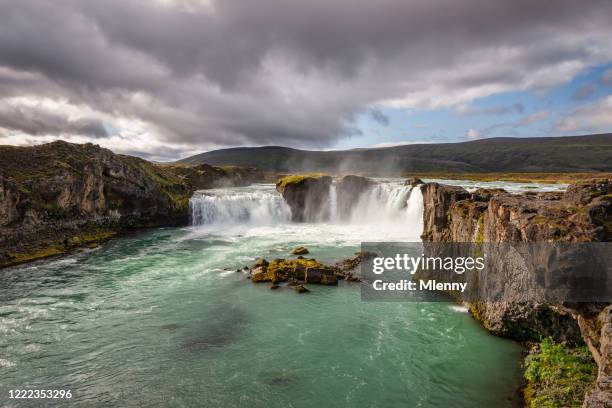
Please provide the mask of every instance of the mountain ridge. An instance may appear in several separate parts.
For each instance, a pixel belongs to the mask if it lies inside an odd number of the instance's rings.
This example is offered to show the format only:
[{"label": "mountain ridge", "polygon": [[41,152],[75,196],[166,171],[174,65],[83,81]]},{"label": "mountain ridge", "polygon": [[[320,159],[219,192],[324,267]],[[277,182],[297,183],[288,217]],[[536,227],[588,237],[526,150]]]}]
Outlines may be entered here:
[{"label": "mountain ridge", "polygon": [[351,172],[386,175],[391,174],[399,175],[414,172],[445,172],[464,173],[511,172],[612,172],[612,133],[577,136],[520,138],[501,137],[454,143],[424,144],[415,144],[386,147],[323,151],[298,149],[280,146],[240,147],[216,150],[195,155],[176,161],[183,164],[198,164],[251,166],[267,171],[285,172],[308,171],[327,171],[332,173]]}]

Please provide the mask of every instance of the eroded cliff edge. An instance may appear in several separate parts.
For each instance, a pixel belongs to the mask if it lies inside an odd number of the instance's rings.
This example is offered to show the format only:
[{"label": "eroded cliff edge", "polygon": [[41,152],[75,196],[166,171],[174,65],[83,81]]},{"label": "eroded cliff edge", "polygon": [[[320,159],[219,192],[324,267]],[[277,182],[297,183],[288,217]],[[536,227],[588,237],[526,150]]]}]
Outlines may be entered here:
[{"label": "eroded cliff edge", "polygon": [[0,267],[63,253],[68,249],[101,241],[121,232],[137,228],[188,224],[189,215],[189,199],[195,189],[247,185],[261,177],[257,170],[244,168],[223,168],[210,166],[158,165],[136,157],[116,154],[93,144],[75,144],[59,141],[34,147],[0,146]]},{"label": "eroded cliff edge", "polygon": [[[570,186],[565,193],[526,193],[519,195],[510,194],[502,190],[478,190],[470,192],[462,188],[432,183],[425,184],[422,188],[424,199],[424,222],[423,241],[428,242],[599,242],[610,242],[612,235],[612,181],[608,179],[583,182]],[[585,396],[584,407],[612,407],[612,314],[610,304],[564,304],[550,305],[508,301],[504,302],[473,302],[468,305],[473,316],[482,323],[485,328],[494,334],[522,341],[536,340],[532,337],[551,337],[559,341],[584,341],[598,366],[597,382]]]}]

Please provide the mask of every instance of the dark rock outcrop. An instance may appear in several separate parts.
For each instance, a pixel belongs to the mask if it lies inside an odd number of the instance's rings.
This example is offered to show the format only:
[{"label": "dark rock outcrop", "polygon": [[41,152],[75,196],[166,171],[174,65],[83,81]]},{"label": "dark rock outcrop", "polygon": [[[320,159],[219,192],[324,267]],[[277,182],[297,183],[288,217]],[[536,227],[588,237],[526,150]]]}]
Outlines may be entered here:
[{"label": "dark rock outcrop", "polygon": [[281,194],[291,209],[292,215],[292,220],[298,222],[311,222],[325,220],[329,218],[329,202],[330,186],[332,182],[332,178],[328,175],[322,174],[309,174],[305,175],[298,175],[288,176],[281,179],[276,183],[276,188]]},{"label": "dark rock outcrop", "polygon": [[414,187],[424,184],[424,183],[420,178],[416,177],[412,177],[405,180],[404,185]]},{"label": "dark rock outcrop", "polygon": [[[424,241],[441,242],[450,241],[451,239],[449,227],[448,214],[451,207],[455,202],[469,198],[470,194],[464,188],[444,185],[436,183],[428,183],[421,187],[424,203],[424,225],[422,238]],[[461,243],[466,241],[457,241]]]}]

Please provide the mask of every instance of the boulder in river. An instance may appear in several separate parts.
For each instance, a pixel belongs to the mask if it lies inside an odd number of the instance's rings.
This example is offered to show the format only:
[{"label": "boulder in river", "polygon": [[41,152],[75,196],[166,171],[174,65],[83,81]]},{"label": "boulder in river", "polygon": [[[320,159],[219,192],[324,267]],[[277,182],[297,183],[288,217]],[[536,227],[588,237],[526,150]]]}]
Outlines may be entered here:
[{"label": "boulder in river", "polygon": [[300,259],[280,259],[276,259],[269,263],[261,263],[261,265],[252,269],[252,282],[266,282],[270,281],[274,283],[286,281],[292,279],[301,281],[305,280],[307,271],[311,268],[320,269],[328,269],[333,270],[325,266],[314,259],[308,259],[304,258]]},{"label": "boulder in river", "polygon": [[309,268],[305,271],[304,282],[309,283],[317,283],[327,285],[337,285],[337,278],[335,274],[336,270],[331,267],[327,267],[313,267]]},{"label": "boulder in river", "polygon": [[301,246],[297,247],[292,251],[293,256],[294,255],[302,255],[309,254],[309,250],[305,247]]},{"label": "boulder in river", "polygon": [[302,285],[296,285],[292,288],[298,293],[306,293],[310,291],[305,287]]},{"label": "boulder in river", "polygon": [[333,265],[325,265],[312,258],[282,259],[283,258],[276,259],[270,262],[260,259],[251,269],[250,275],[252,282],[256,283],[261,282],[271,282],[273,290],[275,285],[280,282],[289,282],[289,286],[297,286],[303,283],[329,285],[338,285],[338,280],[345,279],[351,282],[360,282],[359,278],[357,268],[362,261],[373,254],[364,252],[357,252],[354,257],[346,259]]}]

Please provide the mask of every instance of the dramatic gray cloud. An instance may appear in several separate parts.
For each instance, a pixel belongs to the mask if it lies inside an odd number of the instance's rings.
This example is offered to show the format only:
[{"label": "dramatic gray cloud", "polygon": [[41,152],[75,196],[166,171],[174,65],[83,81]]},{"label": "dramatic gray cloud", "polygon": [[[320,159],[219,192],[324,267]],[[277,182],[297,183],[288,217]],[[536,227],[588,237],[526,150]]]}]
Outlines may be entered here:
[{"label": "dramatic gray cloud", "polygon": [[9,105],[0,101],[0,122],[3,128],[17,131],[30,135],[42,135],[50,133],[61,134],[79,134],[95,138],[106,137],[107,133],[101,121],[89,118],[79,118],[73,119],[61,112],[55,112],[38,106],[26,107]]},{"label": "dramatic gray cloud", "polygon": [[545,0],[535,2],[524,0],[380,0],[316,0],[306,1],[262,0],[183,0],[23,1],[0,1],[0,143],[26,143],[58,137],[76,141],[92,139],[105,146],[161,160],[221,146],[277,144],[305,147],[326,147],[357,132],[353,122],[356,116],[368,111],[382,125],[389,119],[379,110],[384,107],[426,108],[467,106],[476,98],[510,90],[545,90],[565,82],[588,67],[612,60],[612,7],[609,1]]}]

